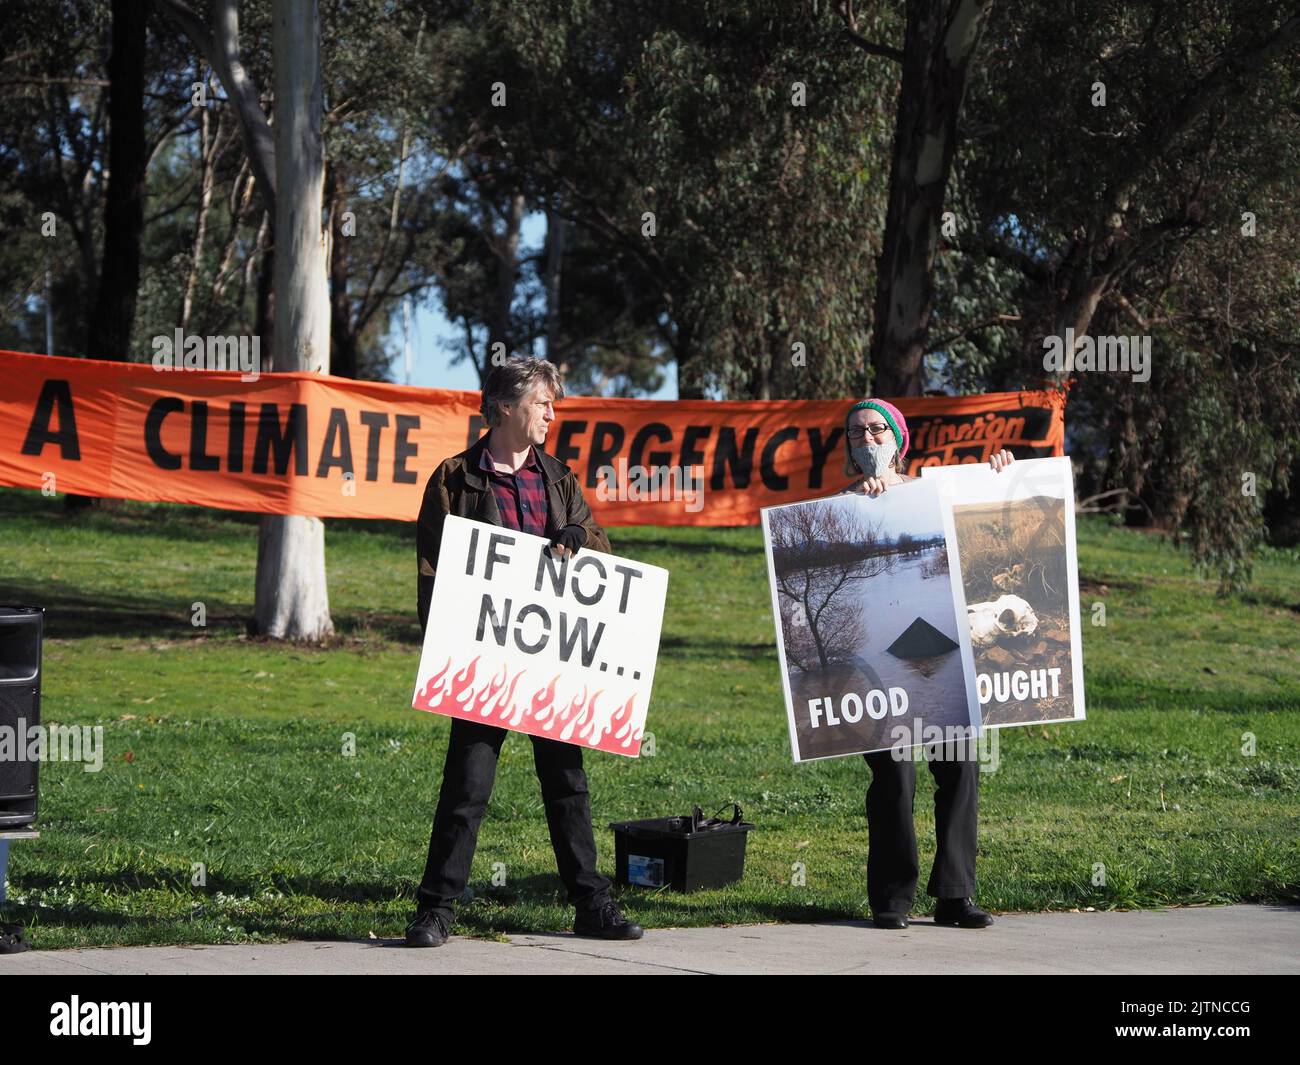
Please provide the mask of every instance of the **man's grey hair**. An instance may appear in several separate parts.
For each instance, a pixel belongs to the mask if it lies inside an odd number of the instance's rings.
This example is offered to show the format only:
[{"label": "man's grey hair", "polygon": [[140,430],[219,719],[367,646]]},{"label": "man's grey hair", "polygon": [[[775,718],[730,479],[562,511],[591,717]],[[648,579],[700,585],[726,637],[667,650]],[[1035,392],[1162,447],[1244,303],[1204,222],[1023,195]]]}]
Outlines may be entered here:
[{"label": "man's grey hair", "polygon": [[480,411],[488,426],[493,427],[499,425],[502,419],[500,404],[515,404],[528,394],[535,384],[540,381],[549,386],[556,401],[563,399],[564,393],[559,369],[552,362],[542,359],[512,355],[503,362],[492,366],[483,384]]}]

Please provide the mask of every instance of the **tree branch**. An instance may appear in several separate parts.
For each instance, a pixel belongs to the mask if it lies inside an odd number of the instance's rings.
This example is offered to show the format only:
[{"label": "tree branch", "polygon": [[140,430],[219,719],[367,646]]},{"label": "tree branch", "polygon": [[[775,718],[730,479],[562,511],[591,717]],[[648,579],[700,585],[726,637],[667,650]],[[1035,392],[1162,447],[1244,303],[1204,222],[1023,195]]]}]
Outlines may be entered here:
[{"label": "tree branch", "polygon": [[216,0],[213,13],[214,28],[210,33],[193,10],[181,0],[158,0],[159,6],[201,52],[220,80],[235,108],[243,131],[250,163],[257,178],[257,188],[269,213],[275,217],[275,145],[269,122],[260,105],[258,90],[242,64],[240,54],[237,0]]},{"label": "tree branch", "polygon": [[992,326],[1003,322],[1020,321],[1022,317],[1018,314],[1003,314],[999,313],[991,316],[940,340],[929,342],[928,346],[930,350],[938,350],[955,341]]},{"label": "tree branch", "polygon": [[1028,253],[1003,241],[989,237],[978,237],[968,234],[959,236],[957,246],[964,254],[979,255],[998,259],[1018,268],[1025,276],[1040,284],[1050,284],[1054,273],[1052,266],[1045,262],[1035,258]]},{"label": "tree branch", "polygon": [[853,8],[853,0],[840,0],[837,6],[838,13],[845,24],[844,35],[852,44],[869,54],[883,57],[901,63],[904,55],[901,50],[869,41],[858,32],[858,23]]}]

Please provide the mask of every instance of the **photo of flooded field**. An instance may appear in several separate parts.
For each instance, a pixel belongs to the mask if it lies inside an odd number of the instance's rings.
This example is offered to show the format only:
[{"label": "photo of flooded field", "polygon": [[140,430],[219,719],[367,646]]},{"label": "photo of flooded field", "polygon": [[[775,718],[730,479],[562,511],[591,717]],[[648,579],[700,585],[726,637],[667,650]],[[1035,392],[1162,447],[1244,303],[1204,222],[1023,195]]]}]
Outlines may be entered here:
[{"label": "photo of flooded field", "polygon": [[[971,701],[966,689],[948,558],[937,494],[931,486],[917,482],[892,488],[875,499],[851,494],[763,511],[778,633],[782,646],[794,757],[799,761],[884,749],[894,745],[893,730],[919,717],[925,726],[965,726],[971,723]],[[830,705],[810,708],[810,700],[828,700]],[[907,712],[894,712],[904,698]]]}]

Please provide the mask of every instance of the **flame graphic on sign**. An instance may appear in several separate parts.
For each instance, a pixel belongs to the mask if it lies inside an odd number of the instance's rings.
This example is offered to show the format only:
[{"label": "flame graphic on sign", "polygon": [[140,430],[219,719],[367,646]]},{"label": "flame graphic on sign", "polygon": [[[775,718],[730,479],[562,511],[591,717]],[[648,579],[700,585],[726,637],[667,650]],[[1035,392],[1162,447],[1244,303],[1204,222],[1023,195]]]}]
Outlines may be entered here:
[{"label": "flame graphic on sign", "polygon": [[[432,710],[441,703],[441,691],[442,682],[448,671],[451,662],[450,656],[442,668],[431,676],[423,689],[417,695],[413,704],[423,709]],[[436,689],[438,693],[437,702],[433,702]]]},{"label": "flame graphic on sign", "polygon": [[[609,731],[614,732],[614,738],[622,740],[621,746],[625,748],[629,747],[633,741],[641,739],[642,729],[632,727],[633,708],[636,696],[630,696],[624,705],[612,716],[608,727]],[[618,725],[622,725],[615,731]]]},{"label": "flame graphic on sign", "polygon": [[[556,674],[546,686],[535,693],[532,700],[531,715],[534,721],[544,721],[554,710],[553,703],[555,687],[560,675]],[[545,727],[550,728],[549,724]]]},{"label": "flame graphic on sign", "polygon": [[[549,721],[543,726],[548,732],[557,721],[564,725],[560,733],[560,738],[566,740],[571,739],[574,726],[584,718],[588,688],[584,685],[582,696],[575,696],[564,710],[557,715],[553,715]],[[575,711],[580,712],[577,721],[569,721]]]},{"label": "flame graphic on sign", "polygon": [[[473,702],[472,713],[480,713],[487,702],[497,694],[504,685],[506,674],[506,670],[503,663],[499,674],[475,695]],[[482,716],[490,716],[491,711],[483,712]]]},{"label": "flame graphic on sign", "polygon": [[431,678],[417,698],[415,705],[427,710],[437,710],[448,702],[457,709],[464,709],[465,705],[471,699],[474,680],[480,656],[476,656],[468,665],[453,675],[450,684],[444,689],[441,685],[441,679],[446,675],[449,664]]},{"label": "flame graphic on sign", "polygon": [[[514,692],[518,681],[526,670],[522,669],[511,679],[508,689],[506,689],[490,711],[503,719],[507,716],[513,703]],[[513,719],[511,723],[517,726],[526,712],[522,707],[517,708]]]},{"label": "flame graphic on sign", "polygon": [[511,677],[504,663],[493,675],[479,677],[480,655],[461,668],[453,669],[450,657],[414,696],[414,708],[503,725],[535,736],[552,735],[559,740],[611,751],[638,748],[643,729],[632,725],[636,695],[631,696],[602,724],[599,699],[607,693],[601,688],[590,694],[586,685],[565,704],[563,694],[556,698],[561,675],[557,674],[529,697],[515,703],[516,689],[527,669],[521,669]]}]

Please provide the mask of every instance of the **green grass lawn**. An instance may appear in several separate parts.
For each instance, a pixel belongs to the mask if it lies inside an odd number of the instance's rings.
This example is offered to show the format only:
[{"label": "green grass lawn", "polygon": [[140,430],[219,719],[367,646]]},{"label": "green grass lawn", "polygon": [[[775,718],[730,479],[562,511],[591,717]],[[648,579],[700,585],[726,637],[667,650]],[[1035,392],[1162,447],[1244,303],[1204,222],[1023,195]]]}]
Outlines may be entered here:
[{"label": "green grass lawn", "polygon": [[[40,839],[13,845],[6,919],[26,922],[40,947],[401,935],[424,860],[450,721],[409,708],[417,660],[413,524],[330,521],[327,534],[331,604],[340,639],[328,650],[284,647],[247,639],[256,549],[256,518],[186,507],[136,504],[73,516],[37,493],[0,489],[0,601],[45,605],[44,723],[104,726],[103,771],[52,761],[42,766]],[[977,901],[994,911],[1300,899],[1300,558],[1295,550],[1265,552],[1249,594],[1221,599],[1167,543],[1093,519],[1079,524],[1088,722],[1002,731],[998,770],[982,775]],[[760,530],[611,528],[614,550],[672,570],[649,728],[656,736],[655,757],[587,756],[602,870],[613,875],[612,821],[740,804],[753,822],[743,884],[689,895],[633,888],[620,895],[626,912],[649,927],[863,917],[866,907],[865,764],[857,758],[791,765]],[[526,737],[508,738],[457,931],[480,935],[569,928]],[[934,844],[932,779],[919,770],[916,816],[924,888]],[[192,625],[193,603],[205,604],[207,627]],[[1106,626],[1091,625],[1095,602],[1105,603]],[[1255,735],[1256,754],[1243,754],[1244,733]],[[196,863],[206,868],[206,885],[192,885]],[[914,912],[928,912],[934,901],[921,892]],[[355,757],[343,755],[346,734],[355,735]],[[505,885],[493,886],[494,863],[503,865]],[[1105,865],[1105,886],[1093,884],[1096,863]]]}]

